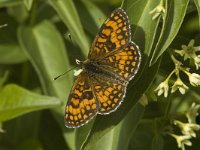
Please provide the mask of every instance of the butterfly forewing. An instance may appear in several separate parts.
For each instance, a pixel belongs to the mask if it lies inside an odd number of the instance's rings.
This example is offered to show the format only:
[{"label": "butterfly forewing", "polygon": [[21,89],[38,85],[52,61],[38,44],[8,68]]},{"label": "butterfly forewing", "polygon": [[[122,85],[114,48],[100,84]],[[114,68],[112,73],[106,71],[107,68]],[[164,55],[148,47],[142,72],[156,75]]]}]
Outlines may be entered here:
[{"label": "butterfly forewing", "polygon": [[100,29],[93,43],[88,56],[88,59],[93,60],[98,60],[104,57],[109,53],[115,50],[121,49],[121,48],[125,47],[128,42],[129,40],[130,42],[130,36],[131,32],[130,31],[130,27],[128,17],[123,9],[119,8],[119,9],[114,10],[110,17],[107,18]]}]

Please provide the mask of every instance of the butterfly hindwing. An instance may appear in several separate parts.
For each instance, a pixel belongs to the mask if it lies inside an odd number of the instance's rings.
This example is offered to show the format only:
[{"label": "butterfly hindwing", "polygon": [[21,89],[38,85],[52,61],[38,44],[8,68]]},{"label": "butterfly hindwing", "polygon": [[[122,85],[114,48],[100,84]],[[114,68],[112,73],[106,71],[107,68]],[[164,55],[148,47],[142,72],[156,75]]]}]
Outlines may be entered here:
[{"label": "butterfly hindwing", "polygon": [[119,82],[115,80],[108,79],[101,77],[95,77],[90,80],[92,80],[93,88],[95,92],[96,97],[100,104],[100,107],[98,111],[98,114],[102,114],[102,115],[111,113],[112,112],[116,110],[120,105],[123,100],[124,96],[125,96],[126,88],[127,83],[121,84],[119,84]]},{"label": "butterfly hindwing", "polygon": [[116,51],[116,52],[111,55],[109,55],[103,59],[102,59],[100,63],[104,66],[104,69],[108,70],[114,74],[119,76],[124,80],[128,81],[132,79],[137,72],[138,69],[140,64],[141,58],[140,50],[139,50],[138,46],[136,46],[131,40],[128,45],[124,48],[121,50]]},{"label": "butterfly hindwing", "polygon": [[126,46],[126,45],[130,40],[130,36],[131,32],[130,31],[130,27],[128,17],[123,9],[119,8],[112,12],[112,14],[106,20],[103,24],[98,33],[93,43],[89,53],[88,58],[91,60],[97,60],[102,58],[109,53],[115,50],[120,49]]},{"label": "butterfly hindwing", "polygon": [[65,125],[70,128],[73,128],[81,126],[88,122],[91,119],[95,116],[99,108],[99,102],[97,102],[96,97],[95,99],[94,93],[87,75],[85,73],[81,73],[76,80],[72,88],[71,92],[69,96],[67,106],[66,104],[65,117]]}]

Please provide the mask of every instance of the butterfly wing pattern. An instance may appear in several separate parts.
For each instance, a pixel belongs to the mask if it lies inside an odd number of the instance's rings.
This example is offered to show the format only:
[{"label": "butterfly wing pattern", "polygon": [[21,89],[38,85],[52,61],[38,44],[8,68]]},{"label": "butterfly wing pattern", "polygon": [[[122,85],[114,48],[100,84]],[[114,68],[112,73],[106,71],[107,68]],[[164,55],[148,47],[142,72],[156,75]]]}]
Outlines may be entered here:
[{"label": "butterfly wing pattern", "polygon": [[120,105],[125,95],[126,89],[126,85],[124,85],[120,83],[115,80],[109,80],[105,78],[101,77],[97,77],[96,79],[93,78],[91,79],[93,84],[95,93],[98,100],[100,104],[100,107],[98,111],[98,114],[105,115],[110,113],[116,110]]},{"label": "butterfly wing pattern", "polygon": [[100,62],[102,66],[107,67],[107,69],[108,71],[110,67],[110,71],[124,79],[126,81],[130,81],[134,76],[137,72],[140,64],[141,54],[140,54],[138,46],[131,41],[130,41],[126,47],[122,49],[116,51],[110,55],[109,55],[100,61],[102,62]]},{"label": "butterfly wing pattern", "polygon": [[118,8],[111,13],[110,17],[107,18],[101,27],[98,34],[97,34],[95,39],[91,47],[88,57],[88,59],[93,60],[101,59],[101,58],[105,57],[105,55],[116,50],[118,50],[126,46],[126,45],[130,39],[131,34],[129,21],[128,18],[128,17],[123,9],[119,8]]},{"label": "butterfly wing pattern", "polygon": [[93,118],[97,114],[105,115],[110,113],[114,111],[119,107],[125,96],[127,86],[129,82],[134,76],[137,72],[140,65],[141,57],[140,51],[138,47],[135,43],[131,41],[131,32],[130,25],[127,14],[122,8],[118,8],[111,13],[110,17],[107,18],[101,27],[92,45],[88,55],[88,59],[79,64],[82,70],[83,70],[78,76],[71,90],[66,107],[65,112],[65,125],[70,128],[77,128],[85,124]]},{"label": "butterfly wing pattern", "polygon": [[76,80],[72,88],[69,96],[69,100],[66,107],[66,114],[65,118],[67,125],[67,127],[72,128],[72,127],[84,125],[84,124],[97,114],[99,108],[99,104],[95,96],[90,83],[88,77],[85,73],[81,73]]}]

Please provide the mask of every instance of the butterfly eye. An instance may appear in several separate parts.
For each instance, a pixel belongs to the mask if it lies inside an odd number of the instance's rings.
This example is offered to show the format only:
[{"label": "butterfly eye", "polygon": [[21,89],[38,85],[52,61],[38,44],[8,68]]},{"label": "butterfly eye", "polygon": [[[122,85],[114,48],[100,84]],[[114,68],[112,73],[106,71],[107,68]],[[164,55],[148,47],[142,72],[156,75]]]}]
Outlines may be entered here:
[{"label": "butterfly eye", "polygon": [[79,65],[80,64],[80,60],[76,59],[76,63]]}]

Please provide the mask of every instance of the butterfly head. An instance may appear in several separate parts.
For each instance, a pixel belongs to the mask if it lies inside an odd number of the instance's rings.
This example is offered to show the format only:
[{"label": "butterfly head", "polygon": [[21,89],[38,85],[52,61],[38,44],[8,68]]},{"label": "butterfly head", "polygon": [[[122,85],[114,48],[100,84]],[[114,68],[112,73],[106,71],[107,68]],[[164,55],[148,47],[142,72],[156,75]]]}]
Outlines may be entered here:
[{"label": "butterfly head", "polygon": [[74,76],[77,76],[83,71],[84,61],[79,61],[81,60],[76,59],[77,67],[81,68],[77,70],[74,70]]}]

